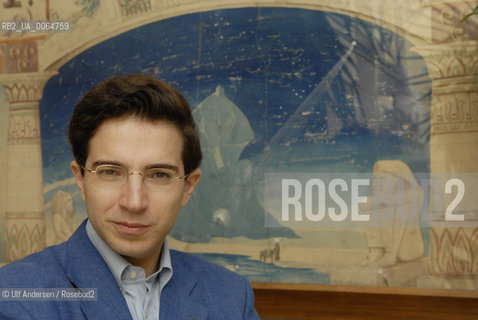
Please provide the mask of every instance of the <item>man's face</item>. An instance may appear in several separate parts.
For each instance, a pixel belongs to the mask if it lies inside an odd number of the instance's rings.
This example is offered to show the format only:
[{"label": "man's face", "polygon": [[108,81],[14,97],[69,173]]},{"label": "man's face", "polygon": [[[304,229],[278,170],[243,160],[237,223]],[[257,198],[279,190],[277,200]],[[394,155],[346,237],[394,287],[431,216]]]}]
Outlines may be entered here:
[{"label": "man's face", "polygon": [[[125,185],[115,186],[109,185],[87,170],[81,175],[81,167],[74,161],[71,165],[76,178],[91,224],[102,239],[115,251],[135,265],[150,266],[158,261],[164,239],[173,227],[180,208],[187,203],[200,177],[200,169],[193,171],[186,180],[175,180],[166,185],[151,187],[143,183],[143,177],[139,174],[130,174]],[[144,172],[145,168],[155,167],[171,167],[177,176],[185,175],[182,157],[183,138],[176,126],[164,121],[154,122],[128,117],[106,121],[99,127],[89,143],[89,150],[85,168],[95,170],[98,164],[113,164],[122,166],[129,172]]]}]

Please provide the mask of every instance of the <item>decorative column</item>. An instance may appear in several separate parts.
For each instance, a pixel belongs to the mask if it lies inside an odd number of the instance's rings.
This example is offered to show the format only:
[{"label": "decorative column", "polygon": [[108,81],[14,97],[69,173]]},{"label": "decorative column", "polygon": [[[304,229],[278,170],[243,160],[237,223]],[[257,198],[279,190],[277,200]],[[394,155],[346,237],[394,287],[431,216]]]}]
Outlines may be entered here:
[{"label": "decorative column", "polygon": [[[423,56],[427,64],[432,82],[432,94],[430,124],[430,167],[432,178],[442,179],[444,173],[450,177],[460,173],[478,173],[478,40],[478,31],[476,21],[464,24],[459,20],[474,8],[468,3],[452,4],[441,1],[431,1],[432,7],[433,45],[416,48],[414,50]],[[458,224],[445,220],[444,213],[450,202],[443,201],[438,208],[431,205],[430,212],[431,217],[429,247],[429,276],[420,280],[417,286],[433,288],[466,289],[478,289],[478,282],[475,277],[478,273],[478,230],[476,223],[478,216],[478,182],[473,178],[466,180],[466,194],[471,192],[474,196],[468,194],[456,209],[465,215],[465,222]]]},{"label": "decorative column", "polygon": [[432,81],[432,95],[430,125],[430,133],[431,171],[436,173],[473,172],[478,172],[478,152],[477,148],[478,144],[478,41],[468,41],[449,44],[443,44],[417,48],[416,51],[422,55],[426,61]]},{"label": "decorative column", "polygon": [[[55,73],[40,73],[38,45],[48,37],[47,33],[31,32],[26,31],[20,32],[0,32],[0,112],[2,128],[0,132],[0,162],[0,189],[3,193],[0,198],[0,227],[3,238],[3,262],[9,262],[20,258],[32,252],[40,250],[44,247],[43,189],[38,101],[40,100],[45,82]],[[15,20],[19,21],[34,20],[50,20],[50,1],[30,1],[16,0],[14,1],[0,1],[0,20]]]},{"label": "decorative column", "polygon": [[4,232],[4,262],[10,262],[45,248],[45,229],[42,166],[39,109],[39,104],[45,83],[56,72],[36,72],[34,73],[17,73],[0,75],[0,83],[3,87],[8,103],[7,166],[6,174],[7,186],[7,191],[4,221],[5,225]]}]

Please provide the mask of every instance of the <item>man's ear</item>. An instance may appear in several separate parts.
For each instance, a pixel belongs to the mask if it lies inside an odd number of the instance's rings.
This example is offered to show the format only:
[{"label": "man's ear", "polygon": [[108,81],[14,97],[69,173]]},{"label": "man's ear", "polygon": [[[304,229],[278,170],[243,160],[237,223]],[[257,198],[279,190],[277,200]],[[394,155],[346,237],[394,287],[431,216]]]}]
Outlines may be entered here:
[{"label": "man's ear", "polygon": [[83,201],[85,201],[84,182],[84,177],[82,173],[82,169],[80,165],[75,161],[70,162],[70,166],[75,177],[77,186],[78,186]]},{"label": "man's ear", "polygon": [[183,196],[181,203],[181,206],[185,206],[189,200],[192,195],[192,194],[200,179],[201,175],[201,171],[198,167],[197,169],[193,170],[188,176],[185,181],[185,186]]}]

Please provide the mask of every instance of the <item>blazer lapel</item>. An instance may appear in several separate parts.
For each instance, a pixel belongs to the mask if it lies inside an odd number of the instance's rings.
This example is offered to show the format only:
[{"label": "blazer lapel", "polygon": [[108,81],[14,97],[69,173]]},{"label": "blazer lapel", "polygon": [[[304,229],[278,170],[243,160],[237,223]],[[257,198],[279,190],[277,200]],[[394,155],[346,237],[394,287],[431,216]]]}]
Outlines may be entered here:
[{"label": "blazer lapel", "polygon": [[107,265],[99,253],[90,241],[86,232],[86,219],[73,235],[67,243],[67,274],[72,284],[78,288],[97,288],[97,301],[81,301],[81,307],[87,319],[107,319],[132,320],[128,306],[114,277]]},{"label": "blazer lapel", "polygon": [[198,284],[198,278],[188,270],[180,263],[176,263],[174,251],[172,249],[171,253],[171,257],[173,268],[173,276],[161,293],[160,314],[160,319],[197,320],[203,320],[207,319],[208,313],[207,308],[200,304],[199,304],[195,289]]}]

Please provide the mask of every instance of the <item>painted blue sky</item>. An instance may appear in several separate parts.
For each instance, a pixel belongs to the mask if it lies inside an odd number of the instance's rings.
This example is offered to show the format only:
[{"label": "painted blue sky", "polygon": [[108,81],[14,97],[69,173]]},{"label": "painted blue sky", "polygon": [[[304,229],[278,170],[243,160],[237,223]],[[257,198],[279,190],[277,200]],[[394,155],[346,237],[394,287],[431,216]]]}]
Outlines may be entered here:
[{"label": "painted blue sky", "polygon": [[[256,198],[251,192],[267,170],[300,170],[370,172],[376,160],[389,158],[403,160],[415,171],[428,172],[428,139],[429,81],[424,61],[409,51],[411,44],[396,34],[377,26],[350,17],[317,11],[291,8],[244,8],[205,12],[176,17],[146,25],[109,39],[81,53],[61,67],[58,74],[47,83],[40,104],[44,181],[48,185],[70,178],[69,163],[72,159],[66,136],[69,118],[76,102],[94,85],[116,74],[141,73],[152,75],[171,84],[184,94],[193,109],[216,90],[217,85],[223,86],[225,95],[245,114],[255,137],[242,153],[241,159],[251,161],[253,173],[252,189],[240,191],[241,201],[251,201]],[[175,233],[180,239],[191,241],[208,240],[212,235],[234,236],[243,235],[255,238],[275,236],[294,236],[290,231],[267,231],[262,223],[263,211],[258,203],[251,204],[246,214],[242,209],[228,208],[241,222],[238,227],[218,231],[210,216],[218,208],[202,203],[199,211],[187,208],[185,218],[203,214],[194,224],[179,224],[183,231]],[[329,73],[349,51],[353,41],[357,42],[335,75]],[[224,188],[224,186],[205,183],[203,194],[214,192],[205,188]],[[53,190],[45,195],[46,203],[53,197]],[[247,221],[259,224],[251,228]]]}]

